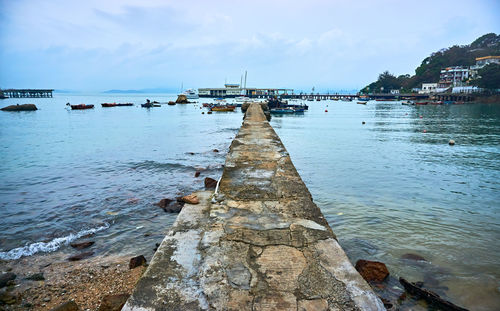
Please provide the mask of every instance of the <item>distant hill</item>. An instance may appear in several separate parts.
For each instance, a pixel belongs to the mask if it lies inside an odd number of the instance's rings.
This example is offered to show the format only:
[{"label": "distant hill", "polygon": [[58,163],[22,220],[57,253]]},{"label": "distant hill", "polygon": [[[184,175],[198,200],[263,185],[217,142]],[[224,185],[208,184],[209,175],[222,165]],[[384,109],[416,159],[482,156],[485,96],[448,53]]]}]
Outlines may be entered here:
[{"label": "distant hill", "polygon": [[149,89],[129,90],[120,90],[116,89],[104,91],[103,93],[112,94],[123,94],[125,93],[130,94],[134,94],[155,93],[177,93],[179,89],[173,88],[147,88]]},{"label": "distant hill", "polygon": [[433,53],[422,61],[421,65],[415,69],[415,75],[401,75],[397,77],[393,76],[387,71],[381,74],[378,80],[363,88],[361,92],[366,93],[370,91],[379,90],[382,86],[385,93],[392,89],[398,89],[403,88],[403,90],[409,91],[413,88],[420,87],[422,83],[427,83],[438,82],[441,69],[450,66],[470,66],[476,63],[475,58],[480,57],[494,55],[500,55],[500,36],[494,33],[490,33],[482,36],[477,39],[470,44],[461,46],[456,45],[449,48],[445,48]]}]

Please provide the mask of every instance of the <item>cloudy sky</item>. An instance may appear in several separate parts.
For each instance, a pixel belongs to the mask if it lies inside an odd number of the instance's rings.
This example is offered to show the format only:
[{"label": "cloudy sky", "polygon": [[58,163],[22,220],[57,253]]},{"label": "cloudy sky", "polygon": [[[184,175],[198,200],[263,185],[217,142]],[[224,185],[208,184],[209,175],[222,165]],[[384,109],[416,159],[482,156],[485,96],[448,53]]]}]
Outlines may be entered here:
[{"label": "cloudy sky", "polygon": [[185,87],[220,87],[225,81],[239,83],[242,72],[248,71],[248,86],[263,87],[285,87],[307,90],[314,86],[320,90],[358,89],[375,80],[380,72],[388,70],[395,74],[413,73],[420,62],[432,52],[456,44],[468,44],[479,36],[489,32],[500,33],[500,1],[460,1],[345,0],[309,0],[305,1],[283,0],[221,1],[161,0],[74,0],[0,0],[0,88],[48,88],[93,91],[113,89],[179,88],[182,82]]}]

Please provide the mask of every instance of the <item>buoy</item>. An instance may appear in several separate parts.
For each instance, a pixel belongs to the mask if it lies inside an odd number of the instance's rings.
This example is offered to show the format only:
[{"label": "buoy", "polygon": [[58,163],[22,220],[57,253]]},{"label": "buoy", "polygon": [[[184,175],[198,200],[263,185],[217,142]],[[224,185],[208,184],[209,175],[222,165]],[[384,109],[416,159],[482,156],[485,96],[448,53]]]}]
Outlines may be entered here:
[{"label": "buoy", "polygon": [[325,109],[325,112],[327,112],[329,111]]},{"label": "buoy", "polygon": [[365,123],[365,121],[362,121],[363,126]]},{"label": "buoy", "polygon": [[422,114],[421,116],[420,114],[420,118],[423,118]]},{"label": "buoy", "polygon": [[423,132],[424,133],[428,132],[424,129]]},{"label": "buoy", "polygon": [[205,112],[202,112],[203,115]]},{"label": "buoy", "polygon": [[455,141],[451,139],[450,141],[449,139],[449,145],[451,146],[455,145]]}]

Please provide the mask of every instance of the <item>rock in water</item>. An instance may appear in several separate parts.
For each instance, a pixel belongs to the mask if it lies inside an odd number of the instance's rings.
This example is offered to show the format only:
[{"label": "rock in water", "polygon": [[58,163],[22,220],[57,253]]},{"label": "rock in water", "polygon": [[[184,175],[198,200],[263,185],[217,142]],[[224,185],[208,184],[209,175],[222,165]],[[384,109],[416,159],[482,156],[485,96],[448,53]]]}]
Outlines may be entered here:
[{"label": "rock in water", "polygon": [[28,280],[37,281],[41,281],[45,280],[43,273],[35,273],[37,274],[33,274],[25,278]]},{"label": "rock in water", "polygon": [[160,207],[160,208],[165,209],[170,203],[174,201],[174,200],[166,198],[163,198],[165,199],[161,199],[158,203],[154,204]]},{"label": "rock in water", "polygon": [[208,189],[215,189],[217,185],[217,180],[207,177],[206,177],[204,181],[205,188]]},{"label": "rock in water", "polygon": [[95,253],[91,251],[89,252],[85,252],[75,255],[69,257],[68,260],[71,261],[78,261],[89,257],[93,255]]},{"label": "rock in water", "polygon": [[401,259],[409,260],[420,261],[428,261],[425,258],[417,254],[408,253],[401,256]]},{"label": "rock in water", "polygon": [[104,296],[102,300],[99,308],[98,311],[120,311],[123,307],[127,300],[130,295],[128,294],[119,294],[117,295],[110,295]]},{"label": "rock in water", "polygon": [[189,204],[198,204],[199,202],[199,200],[197,196],[193,194],[191,194],[182,197],[182,201]]},{"label": "rock in water", "polygon": [[218,153],[220,151],[217,149],[213,149],[213,152]]},{"label": "rock in water", "polygon": [[364,279],[368,282],[380,282],[384,280],[389,274],[389,272],[385,264],[381,262],[364,260],[357,260],[355,267],[356,269]]},{"label": "rock in water", "polygon": [[0,274],[0,288],[2,288],[8,285],[11,280],[12,282],[15,278],[16,280],[16,274],[10,272],[6,273]]},{"label": "rock in water", "polygon": [[140,266],[145,264],[146,262],[146,260],[144,256],[142,255],[138,256],[137,256],[130,259],[129,265],[129,269],[133,269]]},{"label": "rock in water", "polygon": [[201,173],[200,171],[196,171],[194,177],[199,177]]},{"label": "rock in water", "polygon": [[17,299],[13,294],[3,291],[5,292],[0,293],[0,306],[4,304],[11,305],[16,303]]},{"label": "rock in water", "polygon": [[51,311],[78,311],[80,310],[77,304],[73,301],[69,301],[69,302],[64,303],[50,310]]},{"label": "rock in water", "polygon": [[77,249],[82,249],[87,248],[91,246],[96,242],[93,241],[87,241],[83,242],[79,242],[71,243],[70,246]]},{"label": "rock in water", "polygon": [[182,95],[178,95],[178,97],[176,101],[176,103],[182,104],[186,104],[190,102],[187,99],[186,95],[180,94]]},{"label": "rock in water", "polygon": [[25,104],[21,105],[17,104],[19,105],[12,105],[5,107],[0,110],[5,111],[33,111],[37,110],[37,107],[33,104]]}]

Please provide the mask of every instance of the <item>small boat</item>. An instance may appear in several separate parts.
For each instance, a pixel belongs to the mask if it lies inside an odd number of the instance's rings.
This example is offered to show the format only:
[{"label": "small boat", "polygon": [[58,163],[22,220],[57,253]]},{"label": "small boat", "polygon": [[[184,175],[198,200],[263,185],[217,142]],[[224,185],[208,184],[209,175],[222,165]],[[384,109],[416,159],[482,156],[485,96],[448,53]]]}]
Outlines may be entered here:
[{"label": "small boat", "polygon": [[214,106],[210,108],[210,112],[211,111],[225,112],[234,111],[236,107],[234,106]]},{"label": "small boat", "polygon": [[277,114],[286,114],[293,113],[296,111],[292,108],[272,108],[274,109],[270,109],[270,113]]},{"label": "small boat", "polygon": [[366,102],[364,101],[358,101],[357,104],[361,104],[366,105]]},{"label": "small boat", "polygon": [[358,100],[361,101],[367,101],[371,100],[369,98],[369,96],[363,95],[361,96],[359,96]]},{"label": "small boat", "polygon": [[101,106],[104,107],[115,107],[128,106],[132,106],[135,104],[131,103],[102,103]]},{"label": "small boat", "polygon": [[203,107],[207,107],[207,108],[212,106],[212,104],[208,103],[203,103],[202,105]]},{"label": "small boat", "polygon": [[94,107],[94,105],[79,104],[77,105],[70,105],[72,110],[78,110],[89,109],[93,109]]},{"label": "small boat", "polygon": [[185,95],[187,99],[198,99],[199,97],[199,96],[196,92],[196,91],[192,89],[188,89],[181,94],[178,95]]},{"label": "small boat", "polygon": [[104,107],[114,107],[118,104],[114,103],[102,103],[101,106]]},{"label": "small boat", "polygon": [[419,102],[415,102],[415,105],[426,105],[429,103],[426,101],[423,101]]},{"label": "small boat", "polygon": [[119,107],[122,106],[134,106],[134,104],[132,103],[118,103],[115,105]]},{"label": "small boat", "polygon": [[250,101],[250,98],[245,96],[239,96],[235,98],[236,103],[237,102],[241,102]]},{"label": "small boat", "polygon": [[160,104],[146,103],[145,104],[141,104],[141,107],[145,108],[160,107],[162,106]]},{"label": "small boat", "polygon": [[432,105],[441,105],[444,103],[441,101],[433,101],[429,103]]},{"label": "small boat", "polygon": [[411,101],[404,101],[403,100],[402,105],[415,105],[415,103]]}]

